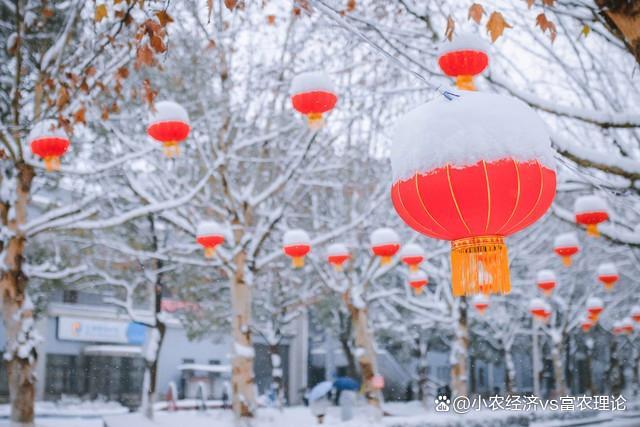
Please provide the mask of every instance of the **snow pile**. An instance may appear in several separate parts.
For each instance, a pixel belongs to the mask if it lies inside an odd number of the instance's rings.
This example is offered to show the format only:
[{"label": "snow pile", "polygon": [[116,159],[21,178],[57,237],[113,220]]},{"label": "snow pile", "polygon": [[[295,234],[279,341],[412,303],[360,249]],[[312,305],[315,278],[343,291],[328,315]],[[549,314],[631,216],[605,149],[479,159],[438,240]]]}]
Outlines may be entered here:
[{"label": "snow pile", "polygon": [[198,224],[196,231],[196,236],[210,236],[215,235],[226,236],[227,232],[226,228],[220,224],[214,221],[203,221]]},{"label": "snow pile", "polygon": [[143,356],[147,362],[151,363],[155,361],[157,356],[161,337],[158,328],[153,328],[148,339],[146,346],[143,352]]},{"label": "snow pile", "polygon": [[543,300],[539,298],[534,298],[530,301],[529,308],[531,310],[546,310],[547,306],[547,303]]},{"label": "snow pile", "polygon": [[283,246],[302,245],[310,245],[310,238],[306,231],[299,229],[293,229],[285,232],[283,236]]},{"label": "snow pile", "polygon": [[488,296],[484,294],[479,294],[472,298],[472,303],[474,306],[481,305],[489,305],[490,300]]},{"label": "snow pile", "polygon": [[334,85],[329,76],[323,71],[313,71],[311,72],[306,72],[298,74],[293,78],[291,86],[291,95],[294,95],[307,92],[318,91],[323,91],[332,93],[336,92]]},{"label": "snow pile", "polygon": [[391,156],[394,181],[410,179],[415,173],[424,173],[448,164],[457,167],[472,165],[482,160],[491,161],[507,158],[512,158],[519,161],[530,161],[537,160],[549,168],[554,169],[555,161],[547,126],[534,111],[520,100],[510,97],[497,94],[463,91],[451,100],[440,97],[413,110],[400,119],[394,132]]},{"label": "snow pile", "polygon": [[43,120],[36,124],[31,130],[28,135],[27,139],[27,143],[30,144],[33,140],[46,137],[49,138],[59,138],[68,139],[67,133],[63,129],[59,127],[57,121],[53,120]]},{"label": "snow pile", "polygon": [[[35,404],[35,414],[39,417],[99,417],[111,415],[125,414],[129,412],[128,408],[115,401],[108,401],[100,399],[96,400],[88,400],[84,401],[79,398],[68,396],[63,396],[58,402],[44,401],[37,401]],[[8,417],[10,413],[10,404],[2,404],[0,407],[0,418]]]},{"label": "snow pile", "polygon": [[440,55],[450,52],[457,51],[472,50],[481,51],[488,54],[490,50],[490,45],[488,41],[477,35],[469,33],[455,33],[451,41],[447,39],[439,46],[439,51]]},{"label": "snow pile", "polygon": [[574,203],[574,213],[579,214],[595,212],[609,212],[608,205],[604,199],[596,195],[585,195],[577,198]]},{"label": "snow pile", "polygon": [[397,233],[393,229],[389,228],[379,228],[371,233],[370,237],[370,241],[372,246],[378,246],[392,244],[399,244],[400,239]]},{"label": "snow pile", "polygon": [[414,243],[410,243],[403,246],[400,251],[400,258],[409,257],[424,257],[426,254],[424,250],[420,245]]},{"label": "snow pile", "polygon": [[575,247],[579,247],[579,241],[577,235],[573,232],[567,232],[569,233],[564,233],[557,236],[554,241],[554,248]]},{"label": "snow pile", "polygon": [[349,251],[346,245],[345,245],[341,243],[336,243],[329,245],[327,248],[327,255],[330,256],[347,256],[349,255]]},{"label": "snow pile", "polygon": [[587,301],[587,308],[590,309],[599,309],[603,307],[603,302],[600,298],[596,297],[590,297]]},{"label": "snow pile", "polygon": [[255,357],[255,352],[253,348],[242,344],[237,342],[234,342],[234,354],[241,357],[251,359]]},{"label": "snow pile", "polygon": [[555,273],[551,270],[540,270],[537,274],[537,281],[538,283],[547,282],[555,282],[556,278]]},{"label": "snow pile", "polygon": [[597,271],[599,276],[616,276],[618,275],[618,271],[616,265],[612,263],[603,263],[598,266],[598,270]]},{"label": "snow pile", "polygon": [[149,123],[155,123],[173,121],[183,122],[189,125],[189,119],[187,111],[179,104],[171,101],[161,101],[154,104],[155,111],[151,111],[149,115]]}]

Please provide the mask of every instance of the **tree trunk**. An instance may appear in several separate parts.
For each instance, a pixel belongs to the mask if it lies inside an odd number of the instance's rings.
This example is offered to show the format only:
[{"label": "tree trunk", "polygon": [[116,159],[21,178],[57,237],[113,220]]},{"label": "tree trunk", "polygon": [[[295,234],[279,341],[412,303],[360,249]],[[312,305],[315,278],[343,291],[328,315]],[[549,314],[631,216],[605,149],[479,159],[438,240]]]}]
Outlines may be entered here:
[{"label": "tree trunk", "polygon": [[232,405],[235,415],[239,417],[252,418],[255,414],[256,405],[255,382],[253,367],[254,353],[250,326],[251,320],[251,292],[245,280],[244,272],[246,255],[243,251],[235,256],[236,271],[232,285],[231,293],[232,305],[232,334],[233,342],[232,375],[232,392],[233,396]]},{"label": "tree trunk", "polygon": [[383,399],[381,390],[374,388],[373,383],[373,377],[379,374],[377,366],[377,358],[374,346],[373,339],[368,322],[367,308],[358,308],[349,301],[348,302],[355,334],[355,341],[357,349],[357,354],[360,370],[362,382],[362,387],[368,404],[376,408],[381,408]]},{"label": "tree trunk", "polygon": [[515,374],[516,376],[515,366],[511,352],[511,348],[505,348],[504,351],[505,375],[505,391],[507,395],[513,395],[513,388],[515,384]]},{"label": "tree trunk", "polygon": [[562,340],[556,341],[552,339],[552,349],[551,354],[553,365],[556,397],[566,396],[567,393],[566,384],[564,373],[564,368],[562,354],[562,348],[563,344]]},{"label": "tree trunk", "polygon": [[428,382],[427,357],[427,345],[419,336],[415,341],[415,349],[414,354],[417,359],[418,394],[418,400],[426,407],[428,403],[428,393],[427,386]]},{"label": "tree trunk", "polygon": [[624,385],[623,377],[622,372],[622,366],[619,359],[618,354],[618,339],[613,336],[610,349],[610,357],[608,373],[607,377],[610,383],[610,391],[611,395],[617,396],[622,392]]},{"label": "tree trunk", "polygon": [[156,345],[152,360],[147,360],[145,368],[148,370],[149,378],[149,382],[147,390],[145,391],[147,395],[146,399],[145,416],[152,421],[154,418],[154,404],[156,400],[157,386],[158,362],[160,350],[163,342],[166,330],[166,325],[156,318],[157,343]]},{"label": "tree trunk", "polygon": [[462,297],[459,303],[458,324],[455,332],[456,334],[454,344],[451,350],[451,375],[452,391],[454,396],[468,396],[467,358],[469,343],[469,336],[467,316],[467,305],[466,298]]},{"label": "tree trunk", "polygon": [[[350,346],[351,332],[354,323],[350,314],[348,319],[343,322],[347,316],[343,316],[340,312],[341,332],[339,336],[339,341],[344,354],[347,361],[347,376],[354,378],[358,377],[358,370],[356,366],[355,356],[354,356]],[[345,295],[344,297],[346,302],[347,295]],[[347,302],[347,308],[349,305]]]},{"label": "tree trunk", "polygon": [[283,371],[281,358],[278,349],[278,345],[273,345],[269,345],[269,351],[271,363],[272,373],[272,384],[276,400],[277,408],[282,409],[283,407],[284,399],[283,376]]},{"label": "tree trunk", "polygon": [[21,161],[16,164],[17,174],[16,186],[15,217],[8,221],[8,206],[3,205],[2,221],[13,234],[6,247],[1,248],[5,250],[4,266],[0,278],[0,288],[2,292],[2,311],[6,338],[4,359],[6,364],[11,406],[11,420],[14,425],[28,426],[33,425],[34,417],[35,385],[36,380],[35,371],[37,356],[35,347],[40,339],[34,329],[33,306],[27,294],[28,279],[22,270],[22,263],[24,258],[25,238],[20,228],[26,221],[29,194],[34,174],[33,168]]}]

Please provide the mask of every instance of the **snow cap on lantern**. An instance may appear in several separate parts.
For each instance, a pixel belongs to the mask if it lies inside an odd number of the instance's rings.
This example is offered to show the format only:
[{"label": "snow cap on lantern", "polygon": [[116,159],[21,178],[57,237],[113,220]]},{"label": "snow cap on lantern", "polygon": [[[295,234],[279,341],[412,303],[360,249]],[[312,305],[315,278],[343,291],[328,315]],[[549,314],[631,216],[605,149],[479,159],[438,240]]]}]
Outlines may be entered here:
[{"label": "snow cap on lantern", "polygon": [[294,109],[306,116],[310,128],[316,130],[322,127],[324,121],[323,114],[332,110],[337,102],[337,96],[333,83],[328,75],[323,71],[313,71],[301,73],[295,76],[291,85],[291,99]]},{"label": "snow cap on lantern", "polygon": [[529,307],[529,311],[535,319],[540,320],[545,320],[550,312],[550,308],[547,303],[543,300],[539,298],[533,298],[530,302]]},{"label": "snow cap on lantern", "polygon": [[196,231],[196,240],[204,249],[205,255],[208,259],[214,255],[216,247],[224,242],[227,231],[227,229],[220,224],[214,221],[203,221],[198,224]]},{"label": "snow cap on lantern", "polygon": [[167,157],[176,157],[179,153],[179,144],[188,137],[190,130],[189,118],[186,110],[180,105],[171,101],[161,101],[154,104],[153,109],[149,115],[149,123],[147,129],[148,135],[155,140],[162,143],[164,152]]},{"label": "snow cap on lantern", "polygon": [[483,294],[479,294],[473,297],[472,303],[474,307],[478,312],[479,314],[483,315],[489,306],[489,297]]},{"label": "snow cap on lantern", "polygon": [[580,251],[580,246],[579,241],[577,235],[573,232],[569,232],[558,235],[554,240],[554,249],[555,253],[561,257],[563,264],[567,267],[571,265],[572,261],[572,256],[576,254]]},{"label": "snow cap on lantern", "polygon": [[489,61],[489,51],[490,47],[489,43],[479,36],[472,34],[459,34],[455,33],[451,41],[445,40],[440,47],[440,51],[438,59],[438,63],[443,72],[448,76],[456,78],[455,84],[459,89],[468,90],[475,90],[475,86],[473,81],[473,77],[480,74],[487,68]]},{"label": "snow cap on lantern", "polygon": [[615,321],[612,326],[612,330],[611,330],[613,334],[618,335],[622,333],[622,322],[620,321]]},{"label": "snow cap on lantern", "polygon": [[343,265],[351,256],[347,246],[341,243],[332,243],[327,248],[327,261],[333,266],[336,271],[342,271]]},{"label": "snow cap on lantern", "polygon": [[619,279],[619,274],[616,265],[613,263],[603,263],[598,266],[597,272],[598,276],[598,280],[604,285],[606,289],[611,290],[615,284]]},{"label": "snow cap on lantern", "polygon": [[536,278],[538,287],[545,295],[549,296],[552,292],[556,285],[557,280],[554,272],[551,270],[544,269],[546,270],[540,270],[537,274]]},{"label": "snow cap on lantern", "polygon": [[590,297],[587,301],[587,310],[589,314],[590,320],[597,321],[604,308],[603,302],[600,298],[596,297]]},{"label": "snow cap on lantern", "polygon": [[397,233],[392,228],[378,228],[371,233],[370,240],[372,251],[375,255],[380,257],[380,261],[382,265],[387,265],[391,263],[393,257],[398,251],[400,247],[400,239]]},{"label": "snow cap on lantern", "polygon": [[70,145],[70,140],[63,128],[59,127],[57,122],[53,120],[44,120],[37,123],[31,130],[28,135],[27,140],[33,154],[43,159],[46,169],[50,171],[59,169],[60,165],[60,159],[66,152]]},{"label": "snow cap on lantern", "polygon": [[417,271],[420,265],[424,260],[426,254],[424,250],[420,245],[414,243],[410,243],[403,246],[400,251],[399,255],[402,261],[408,266],[411,271]]},{"label": "snow cap on lantern", "polygon": [[589,317],[584,317],[581,321],[581,328],[583,332],[587,332],[592,328],[594,324],[593,321],[588,318]]},{"label": "snow cap on lantern", "polygon": [[640,323],[640,306],[638,305],[637,305],[633,307],[631,311],[631,316],[630,316],[636,323]]},{"label": "snow cap on lantern", "polygon": [[609,220],[609,207],[604,199],[596,195],[585,195],[577,198],[574,203],[574,211],[576,223],[586,225],[587,234],[594,237],[598,237],[600,234],[597,227],[599,223]]},{"label": "snow cap on lantern", "polygon": [[451,100],[441,97],[410,112],[398,121],[394,135],[391,156],[394,182],[391,195],[395,209],[407,225],[427,236],[452,242],[452,287],[455,296],[485,293],[508,293],[510,289],[507,251],[504,238],[533,224],[546,212],[555,195],[556,176],[554,156],[547,127],[532,109],[517,99],[495,94],[471,92],[463,92]]},{"label": "snow cap on lantern", "polygon": [[415,271],[409,271],[408,281],[409,285],[414,291],[417,296],[422,293],[423,289],[428,283],[428,276],[425,272],[421,270]]},{"label": "snow cap on lantern", "polygon": [[292,266],[295,268],[300,268],[304,266],[304,259],[311,249],[310,239],[308,234],[303,229],[293,229],[285,232],[283,236],[283,250],[286,255],[292,258]]},{"label": "snow cap on lantern", "polygon": [[622,333],[626,334],[630,334],[633,333],[634,327],[633,320],[629,317],[625,317],[625,318],[621,320],[620,325]]}]

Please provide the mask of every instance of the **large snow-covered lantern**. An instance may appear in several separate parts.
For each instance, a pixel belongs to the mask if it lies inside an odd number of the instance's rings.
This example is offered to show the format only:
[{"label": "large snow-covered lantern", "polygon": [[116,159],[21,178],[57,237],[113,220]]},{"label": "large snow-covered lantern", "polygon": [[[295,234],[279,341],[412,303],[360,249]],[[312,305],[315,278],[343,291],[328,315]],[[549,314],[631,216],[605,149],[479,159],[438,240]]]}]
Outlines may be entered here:
[{"label": "large snow-covered lantern", "polygon": [[171,158],[179,155],[179,144],[187,138],[190,132],[190,127],[188,113],[181,105],[171,101],[161,101],[154,104],[154,110],[150,112],[147,130],[148,135],[155,140],[162,143],[164,152],[167,157]]},{"label": "large snow-covered lantern", "polygon": [[475,85],[472,77],[480,74],[487,68],[489,61],[489,44],[483,39],[478,36],[470,34],[455,35],[451,41],[447,40],[441,46],[438,61],[439,66],[446,75],[455,78],[455,83],[458,89],[467,90],[475,90]]},{"label": "large snow-covered lantern", "polygon": [[309,127],[314,130],[321,128],[324,122],[323,115],[334,108],[338,100],[333,83],[327,74],[322,71],[315,71],[298,74],[294,77],[291,87],[291,99],[293,108],[307,117]]},{"label": "large snow-covered lantern", "polygon": [[488,308],[490,303],[489,298],[487,295],[481,294],[479,294],[473,297],[472,303],[477,312],[481,315],[485,315],[484,314]]},{"label": "large snow-covered lantern", "polygon": [[569,233],[564,233],[557,236],[554,241],[554,252],[561,257],[563,265],[567,267],[571,266],[572,262],[572,257],[580,251],[580,246],[579,241],[575,233],[571,232],[567,232]]},{"label": "large snow-covered lantern", "polygon": [[408,284],[413,290],[416,295],[420,295],[423,291],[424,287],[428,285],[428,276],[423,270],[414,271],[409,273],[408,280]]},{"label": "large snow-covered lantern", "polygon": [[590,297],[587,301],[587,309],[588,315],[590,320],[597,322],[601,314],[604,309],[604,305],[602,300],[597,297]]},{"label": "large snow-covered lantern", "polygon": [[420,265],[424,260],[426,255],[424,249],[419,245],[414,243],[410,243],[403,246],[400,251],[399,255],[403,263],[404,263],[408,266],[410,271],[417,271]]},{"label": "large snow-covered lantern", "polygon": [[309,235],[304,230],[298,229],[295,229],[286,231],[283,237],[283,252],[292,259],[292,268],[300,268],[304,266],[304,260],[306,255],[311,251],[311,245]]},{"label": "large snow-covered lantern", "polygon": [[511,287],[509,274],[507,249],[504,238],[533,224],[547,211],[555,195],[556,180],[555,163],[546,126],[533,110],[517,99],[496,94],[464,92],[450,99],[443,97],[422,106],[409,113],[399,121],[394,135],[391,156],[394,178],[391,195],[395,210],[408,226],[430,237],[451,241],[452,288],[455,296],[470,295],[480,293],[508,293]]},{"label": "large snow-covered lantern", "polygon": [[619,279],[619,274],[616,265],[612,263],[603,263],[598,266],[597,275],[598,273],[598,279],[604,286],[608,290],[612,290],[615,284]]},{"label": "large snow-covered lantern", "polygon": [[552,270],[540,270],[537,274],[537,286],[540,290],[545,296],[550,296],[556,286],[557,280],[555,274]]},{"label": "large snow-covered lantern", "polygon": [[205,257],[210,258],[214,256],[216,248],[225,241],[226,230],[222,225],[214,221],[203,221],[198,224],[196,232],[196,242],[204,248]]},{"label": "large snow-covered lantern", "polygon": [[393,229],[387,228],[378,228],[371,233],[370,238],[371,247],[373,254],[379,257],[381,265],[387,265],[391,263],[393,256],[400,250],[400,239],[397,233]]},{"label": "large snow-covered lantern", "polygon": [[535,320],[543,322],[547,320],[550,316],[551,311],[549,305],[543,300],[539,298],[534,298],[530,301],[529,308],[529,313],[533,316]]},{"label": "large snow-covered lantern", "polygon": [[631,316],[632,320],[639,324],[640,324],[640,306],[634,306],[631,311]]},{"label": "large snow-covered lantern", "polygon": [[53,171],[60,169],[60,159],[66,152],[70,145],[70,141],[65,131],[59,127],[56,121],[52,120],[43,120],[36,124],[31,130],[27,138],[27,142],[29,145],[33,154],[43,159],[47,171]]},{"label": "large snow-covered lantern", "polygon": [[335,243],[328,246],[327,251],[327,259],[328,263],[332,265],[336,271],[342,271],[344,263],[349,260],[351,256],[347,246],[341,243]]},{"label": "large snow-covered lantern", "polygon": [[605,200],[597,195],[587,195],[578,197],[575,201],[574,206],[575,221],[579,224],[585,225],[586,227],[587,234],[593,237],[599,237],[598,223],[599,224],[609,219],[609,209]]}]

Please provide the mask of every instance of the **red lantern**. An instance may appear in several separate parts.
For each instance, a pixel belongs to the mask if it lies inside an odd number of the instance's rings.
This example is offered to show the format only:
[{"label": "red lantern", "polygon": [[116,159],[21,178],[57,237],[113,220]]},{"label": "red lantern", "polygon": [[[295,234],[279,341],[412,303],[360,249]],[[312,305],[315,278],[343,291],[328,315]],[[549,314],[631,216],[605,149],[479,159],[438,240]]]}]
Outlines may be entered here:
[{"label": "red lantern", "polygon": [[408,266],[410,271],[416,271],[419,269],[419,265],[423,262],[425,257],[425,253],[422,247],[416,244],[411,243],[402,247],[400,253],[400,257],[403,262]]},{"label": "red lantern", "polygon": [[550,270],[540,270],[537,275],[537,284],[538,288],[542,291],[545,296],[550,296],[554,289],[556,285],[556,277],[554,272]]},{"label": "red lantern", "polygon": [[291,99],[294,109],[303,114],[307,117],[309,128],[316,130],[322,127],[324,121],[323,114],[332,110],[335,106],[337,102],[337,98],[333,84],[328,76],[322,71],[308,72],[299,74],[293,79],[291,89],[292,94]]},{"label": "red lantern", "polygon": [[599,237],[598,224],[608,220],[609,218],[608,207],[605,200],[595,195],[589,195],[585,196],[582,196],[576,199],[574,206],[575,219],[578,224],[586,225],[587,234],[593,237]]},{"label": "red lantern", "polygon": [[188,137],[190,130],[189,119],[187,111],[180,105],[174,102],[168,101],[161,101],[154,104],[155,111],[151,112],[147,132],[150,137],[162,143],[164,152],[167,157],[171,158],[179,155],[179,144]]},{"label": "red lantern", "polygon": [[400,248],[399,237],[395,231],[389,228],[379,228],[372,233],[370,237],[372,251],[376,256],[380,257],[380,261],[381,265],[387,265],[391,263],[393,256],[397,253]]},{"label": "red lantern", "polygon": [[547,321],[551,315],[551,311],[549,305],[542,300],[538,298],[531,299],[529,310],[530,314],[534,317],[535,320],[540,321]]},{"label": "red lantern", "polygon": [[298,229],[286,231],[283,237],[283,252],[292,259],[292,268],[300,268],[304,266],[304,259],[311,249],[310,239],[308,235],[304,230]]},{"label": "red lantern", "polygon": [[28,136],[27,141],[33,154],[43,159],[47,171],[59,170],[60,166],[60,159],[66,152],[70,145],[69,138],[63,129],[58,127],[56,122],[52,120],[43,120],[34,126]]},{"label": "red lantern", "polygon": [[635,322],[640,324],[640,306],[636,306],[632,309],[631,313],[631,317]]},{"label": "red lantern", "polygon": [[570,232],[559,235],[555,238],[554,245],[554,250],[556,254],[560,256],[565,267],[569,267],[572,262],[572,256],[576,254],[580,251],[579,241],[575,233]]},{"label": "red lantern", "polygon": [[546,126],[532,110],[520,101],[499,95],[466,92],[450,101],[445,100],[429,103],[408,114],[398,125],[391,155],[395,180],[391,193],[393,204],[400,217],[411,227],[429,237],[451,241],[452,288],[455,296],[483,293],[508,293],[510,289],[507,249],[503,238],[531,225],[546,212],[555,195],[556,175],[552,167],[554,161]]},{"label": "red lantern", "polygon": [[598,270],[598,279],[604,286],[608,290],[612,290],[615,284],[619,280],[619,276],[616,265],[612,263],[604,263],[599,265]]},{"label": "red lantern", "polygon": [[474,307],[480,315],[484,315],[489,306],[489,299],[486,295],[482,294],[479,294],[474,297],[473,301],[473,305]]},{"label": "red lantern", "polygon": [[216,247],[224,242],[226,233],[224,228],[218,223],[211,221],[204,221],[199,224],[196,231],[196,240],[204,249],[205,257],[210,258],[214,256]]},{"label": "red lantern", "polygon": [[603,303],[601,299],[596,297],[590,297],[587,301],[587,309],[589,316],[589,318],[596,323],[604,308]]},{"label": "red lantern", "polygon": [[620,325],[620,329],[622,334],[628,335],[632,334],[634,330],[634,326],[632,320],[629,318],[625,318],[621,321]]},{"label": "red lantern", "polygon": [[428,277],[426,273],[420,270],[414,272],[410,272],[408,280],[409,286],[413,289],[415,294],[419,295],[422,293],[425,286],[428,285]]},{"label": "red lantern", "polygon": [[327,252],[327,261],[334,267],[335,271],[342,271],[344,263],[349,260],[351,256],[348,249],[344,244],[339,243],[335,243],[328,246]]},{"label": "red lantern", "polygon": [[451,42],[447,41],[443,45],[441,54],[438,59],[438,63],[443,72],[448,76],[456,78],[455,84],[459,89],[466,90],[475,90],[473,77],[480,74],[487,68],[489,60],[488,52],[488,44],[482,39],[474,35],[466,34],[464,35],[456,35]]},{"label": "red lantern", "polygon": [[581,323],[581,328],[584,333],[588,332],[593,326],[594,325],[592,321],[588,319],[584,319]]}]

